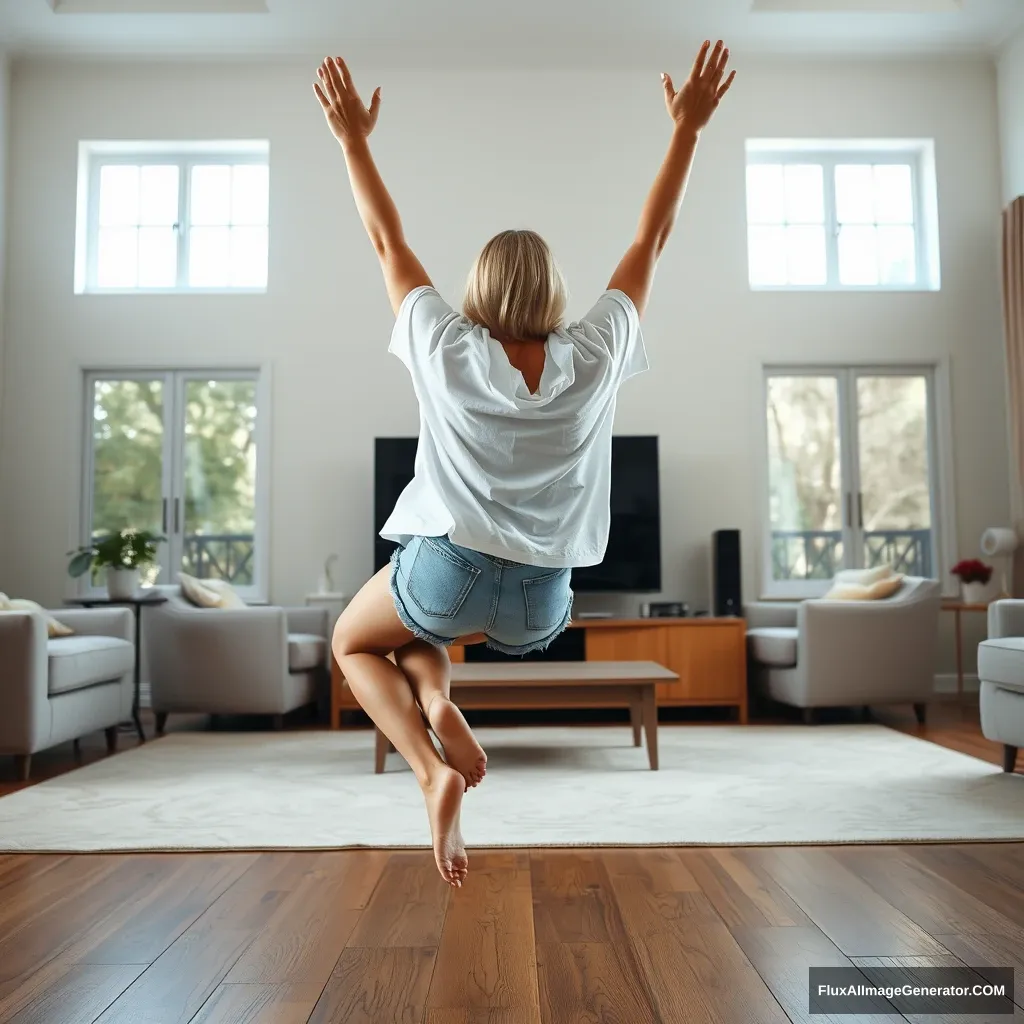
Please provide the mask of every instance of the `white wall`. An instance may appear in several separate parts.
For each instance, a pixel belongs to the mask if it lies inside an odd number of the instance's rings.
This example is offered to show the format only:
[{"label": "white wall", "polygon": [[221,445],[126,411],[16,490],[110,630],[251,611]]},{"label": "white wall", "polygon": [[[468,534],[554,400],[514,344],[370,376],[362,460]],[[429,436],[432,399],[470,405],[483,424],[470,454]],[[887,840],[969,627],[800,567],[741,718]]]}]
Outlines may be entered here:
[{"label": "white wall", "polygon": [[[80,368],[85,365],[271,364],[273,374],[272,599],[296,602],[312,587],[327,553],[341,552],[341,583],[351,591],[370,573],[372,437],[416,432],[417,412],[402,365],[385,353],[392,314],[348,192],[343,163],[311,92],[312,61],[302,65],[97,67],[38,62],[18,64],[14,78],[9,337],[4,425],[9,435],[0,472],[12,519],[0,536],[2,588],[52,602],[64,593],[64,552],[72,539],[78,500]],[[626,385],[616,430],[661,435],[665,595],[700,605],[707,597],[708,539],[716,527],[743,528],[747,597],[757,596],[760,361],[951,361],[960,551],[973,555],[983,527],[1006,521],[1008,506],[996,226],[1000,195],[995,79],[984,62],[747,66],[702,144],[682,218],[661,266],[645,329],[654,371]],[[373,147],[406,221],[407,234],[439,287],[454,300],[476,249],[498,228],[530,225],[548,236],[574,288],[570,314],[579,315],[603,286],[633,232],[639,207],[661,158],[668,131],[657,73],[652,74],[358,74],[365,89],[383,85],[383,112]],[[271,285],[266,297],[76,297],[72,294],[76,153],[79,139],[267,137],[271,145]],[[744,140],[750,136],[936,138],[943,290],[918,294],[755,294],[746,286]]]},{"label": "white wall", "polygon": [[1024,193],[1024,30],[1002,52],[998,61],[998,92],[1003,169],[1003,204]]}]

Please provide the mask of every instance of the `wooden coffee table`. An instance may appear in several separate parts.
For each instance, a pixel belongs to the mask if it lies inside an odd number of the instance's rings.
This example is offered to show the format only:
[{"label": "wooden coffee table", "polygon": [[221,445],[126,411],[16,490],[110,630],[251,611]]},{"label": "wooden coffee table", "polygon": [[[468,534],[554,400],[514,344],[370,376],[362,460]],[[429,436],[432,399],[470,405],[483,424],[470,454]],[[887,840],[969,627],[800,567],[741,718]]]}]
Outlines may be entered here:
[{"label": "wooden coffee table", "polygon": [[[641,731],[646,734],[650,769],[658,770],[656,684],[678,680],[677,674],[657,663],[646,661],[616,661],[612,662],[525,662],[452,664],[451,697],[459,707],[467,709],[504,708],[589,708],[621,705],[629,707],[635,747],[641,746]],[[382,773],[390,746],[385,736],[376,730],[375,773]]]}]

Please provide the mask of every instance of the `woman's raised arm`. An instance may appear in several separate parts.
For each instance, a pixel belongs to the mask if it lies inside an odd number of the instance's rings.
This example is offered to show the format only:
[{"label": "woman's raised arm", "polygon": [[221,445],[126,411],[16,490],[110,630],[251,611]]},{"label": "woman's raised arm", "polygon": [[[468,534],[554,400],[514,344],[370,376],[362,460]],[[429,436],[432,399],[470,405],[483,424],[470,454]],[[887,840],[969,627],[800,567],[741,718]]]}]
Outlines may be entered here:
[{"label": "woman's raised arm", "polygon": [[705,42],[698,54],[688,80],[677,93],[668,74],[662,74],[667,110],[673,121],[673,132],[668,152],[659,171],[642,211],[636,237],[614,273],[608,287],[622,291],[630,297],[640,314],[644,311],[650,291],[657,262],[672,230],[685,190],[685,186],[694,157],[700,133],[710,120],[721,99],[732,84],[736,72],[731,73],[723,83],[729,52],[719,40],[709,57],[710,42]]},{"label": "woman's raised arm", "polygon": [[377,122],[381,99],[380,89],[375,90],[369,108],[365,107],[356,90],[345,62],[340,57],[326,58],[318,70],[319,83],[314,83],[314,89],[332,133],[342,147],[357,208],[381,264],[391,304],[396,314],[407,294],[417,287],[431,284],[429,277],[405,240],[399,213],[378,171],[369,147],[368,138]]}]

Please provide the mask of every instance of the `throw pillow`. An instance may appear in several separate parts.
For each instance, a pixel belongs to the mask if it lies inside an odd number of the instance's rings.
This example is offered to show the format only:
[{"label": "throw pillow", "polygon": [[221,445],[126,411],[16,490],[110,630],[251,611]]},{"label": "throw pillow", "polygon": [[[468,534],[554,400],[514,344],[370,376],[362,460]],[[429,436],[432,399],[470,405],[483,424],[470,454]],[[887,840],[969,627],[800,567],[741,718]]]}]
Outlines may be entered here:
[{"label": "throw pillow", "polygon": [[882,600],[893,595],[902,587],[903,579],[902,575],[893,575],[868,585],[856,583],[838,583],[824,596],[827,600],[850,601],[867,601]]},{"label": "throw pillow", "polygon": [[834,578],[834,584],[854,584],[869,587],[882,580],[888,579],[894,575],[891,565],[884,565],[872,569],[844,570],[837,573]]},{"label": "throw pillow", "polygon": [[215,579],[200,579],[184,573],[179,573],[179,580],[184,596],[197,607],[206,608],[246,608],[245,603],[227,582]]},{"label": "throw pillow", "polygon": [[42,615],[46,623],[49,638],[58,638],[72,635],[74,631],[54,618],[36,602],[24,599],[10,599],[6,594],[0,593],[0,611],[24,611],[37,613]]}]

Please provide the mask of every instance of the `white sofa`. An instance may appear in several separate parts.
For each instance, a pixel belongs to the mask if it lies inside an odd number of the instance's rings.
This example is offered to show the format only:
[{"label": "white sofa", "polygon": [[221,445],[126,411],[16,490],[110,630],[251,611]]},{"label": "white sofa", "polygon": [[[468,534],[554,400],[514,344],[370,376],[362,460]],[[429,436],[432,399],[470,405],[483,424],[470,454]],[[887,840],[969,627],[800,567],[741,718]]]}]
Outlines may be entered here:
[{"label": "white sofa", "polygon": [[328,614],[325,608],[295,608],[256,606],[239,609],[198,608],[183,597],[178,586],[160,587],[168,602],[148,610],[145,626],[145,644],[148,655],[152,710],[156,713],[157,732],[163,732],[168,714],[181,713],[270,715],[278,728],[285,713],[317,701],[326,689],[328,658]]},{"label": "white sofa", "polygon": [[813,721],[814,709],[839,706],[858,707],[902,703],[912,704],[920,722],[925,720],[926,706],[934,690],[936,647],[941,597],[940,585],[937,581],[908,577],[892,597],[874,601],[809,600],[801,602],[765,602],[746,606],[750,663],[760,685],[776,701],[803,709],[805,721]]},{"label": "white sofa", "polygon": [[978,672],[981,683],[980,704],[982,731],[986,738],[1002,744],[1004,749],[1003,767],[1006,772],[1014,772],[1019,748],[1024,746],[1024,600],[1001,600],[993,603],[989,609],[988,630],[989,638],[978,647]]},{"label": "white sofa", "polygon": [[20,779],[29,779],[32,754],[104,728],[109,752],[116,750],[118,724],[131,717],[133,698],[134,645],[132,612],[125,608],[65,609],[48,613],[75,632],[72,636],[48,639],[46,618],[38,612],[0,611],[0,754],[14,755]]}]

